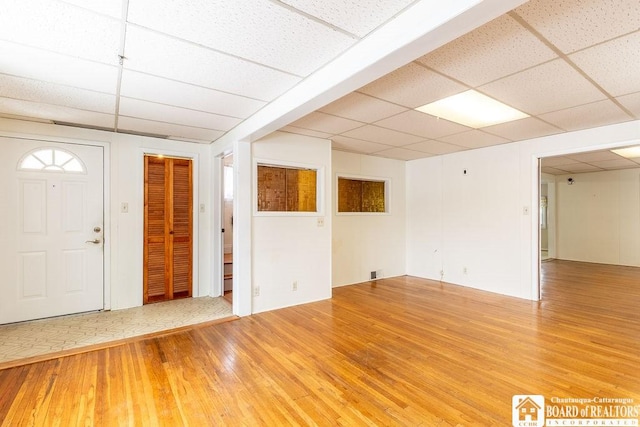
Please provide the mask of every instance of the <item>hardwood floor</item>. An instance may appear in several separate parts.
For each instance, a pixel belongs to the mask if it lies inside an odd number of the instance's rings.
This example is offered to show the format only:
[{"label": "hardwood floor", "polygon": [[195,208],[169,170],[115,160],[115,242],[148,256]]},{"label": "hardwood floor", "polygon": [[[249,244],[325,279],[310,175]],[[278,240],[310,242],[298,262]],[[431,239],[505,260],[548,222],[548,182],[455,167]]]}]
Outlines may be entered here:
[{"label": "hardwood floor", "polygon": [[144,340],[117,347],[0,371],[0,418],[3,426],[30,425],[321,425],[484,425],[511,426],[513,394],[536,394],[566,398],[605,397],[634,399],[640,404],[640,269],[554,261],[544,264],[543,302],[537,303],[411,277],[396,278],[334,289],[333,299],[256,315],[232,322]]}]

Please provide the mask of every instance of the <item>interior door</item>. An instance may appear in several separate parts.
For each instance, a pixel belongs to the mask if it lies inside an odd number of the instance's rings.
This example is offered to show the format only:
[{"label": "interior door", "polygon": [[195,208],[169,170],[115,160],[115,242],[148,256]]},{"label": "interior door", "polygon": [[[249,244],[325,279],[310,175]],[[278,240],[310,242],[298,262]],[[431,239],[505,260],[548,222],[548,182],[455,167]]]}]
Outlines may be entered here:
[{"label": "interior door", "polygon": [[190,159],[181,159],[151,156],[145,156],[145,175],[144,254],[143,303],[148,303],[192,296],[192,266],[193,252],[192,219],[193,215],[192,186],[192,163]]},{"label": "interior door", "polygon": [[103,147],[79,145],[0,137],[3,154],[0,158],[0,199],[4,201],[0,211],[0,307],[0,324],[104,309],[103,252]]}]

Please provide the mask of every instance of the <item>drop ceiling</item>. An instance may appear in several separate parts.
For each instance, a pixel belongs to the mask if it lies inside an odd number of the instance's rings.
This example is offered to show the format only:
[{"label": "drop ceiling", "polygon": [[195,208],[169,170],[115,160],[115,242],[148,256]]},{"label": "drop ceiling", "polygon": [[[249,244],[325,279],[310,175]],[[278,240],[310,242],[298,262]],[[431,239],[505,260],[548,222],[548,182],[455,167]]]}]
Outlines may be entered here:
[{"label": "drop ceiling", "polygon": [[[429,4],[430,0],[198,0],[0,0],[0,116],[155,136],[198,143],[211,143],[224,139],[294,91],[332,62],[339,60],[399,18]],[[636,0],[531,0],[434,50],[428,47],[403,63],[348,90],[310,110],[284,110],[278,126],[281,131],[332,139],[334,149],[404,160],[409,160],[640,119],[640,3]],[[474,129],[413,110],[417,107],[472,88],[532,116],[509,123]],[[571,157],[578,164],[629,166],[620,158],[604,158],[587,162]],[[248,136],[268,133],[260,123],[244,133]],[[573,172],[559,165],[543,165],[561,172]]]},{"label": "drop ceiling", "polygon": [[554,175],[561,175],[604,171],[625,169],[640,168],[640,157],[636,158],[626,158],[615,153],[609,150],[600,150],[590,152],[570,154],[571,155],[548,157],[541,160],[541,172]]}]

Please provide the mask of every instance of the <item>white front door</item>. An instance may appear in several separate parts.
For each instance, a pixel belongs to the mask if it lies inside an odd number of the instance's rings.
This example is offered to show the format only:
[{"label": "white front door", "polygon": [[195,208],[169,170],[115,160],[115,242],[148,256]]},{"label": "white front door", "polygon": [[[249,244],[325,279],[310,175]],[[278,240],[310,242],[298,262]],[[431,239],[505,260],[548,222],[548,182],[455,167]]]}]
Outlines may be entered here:
[{"label": "white front door", "polygon": [[103,258],[103,147],[59,143],[0,137],[0,324],[103,309],[104,305]]}]

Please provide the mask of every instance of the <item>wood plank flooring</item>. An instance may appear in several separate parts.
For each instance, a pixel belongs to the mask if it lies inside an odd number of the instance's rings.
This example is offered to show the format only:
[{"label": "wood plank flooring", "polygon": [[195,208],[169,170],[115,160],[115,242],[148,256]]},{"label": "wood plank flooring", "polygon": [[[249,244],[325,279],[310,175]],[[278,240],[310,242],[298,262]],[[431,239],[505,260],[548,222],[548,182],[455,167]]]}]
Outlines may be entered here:
[{"label": "wood plank flooring", "polygon": [[537,303],[422,279],[402,277],[335,289],[331,300],[259,314],[228,323],[140,341],[121,346],[0,371],[0,417],[3,426],[90,425],[168,425],[268,425],[405,425],[440,426],[511,425],[511,400],[514,393],[579,398],[598,396],[629,398],[640,404],[640,269],[555,261],[544,263],[543,302]]}]

